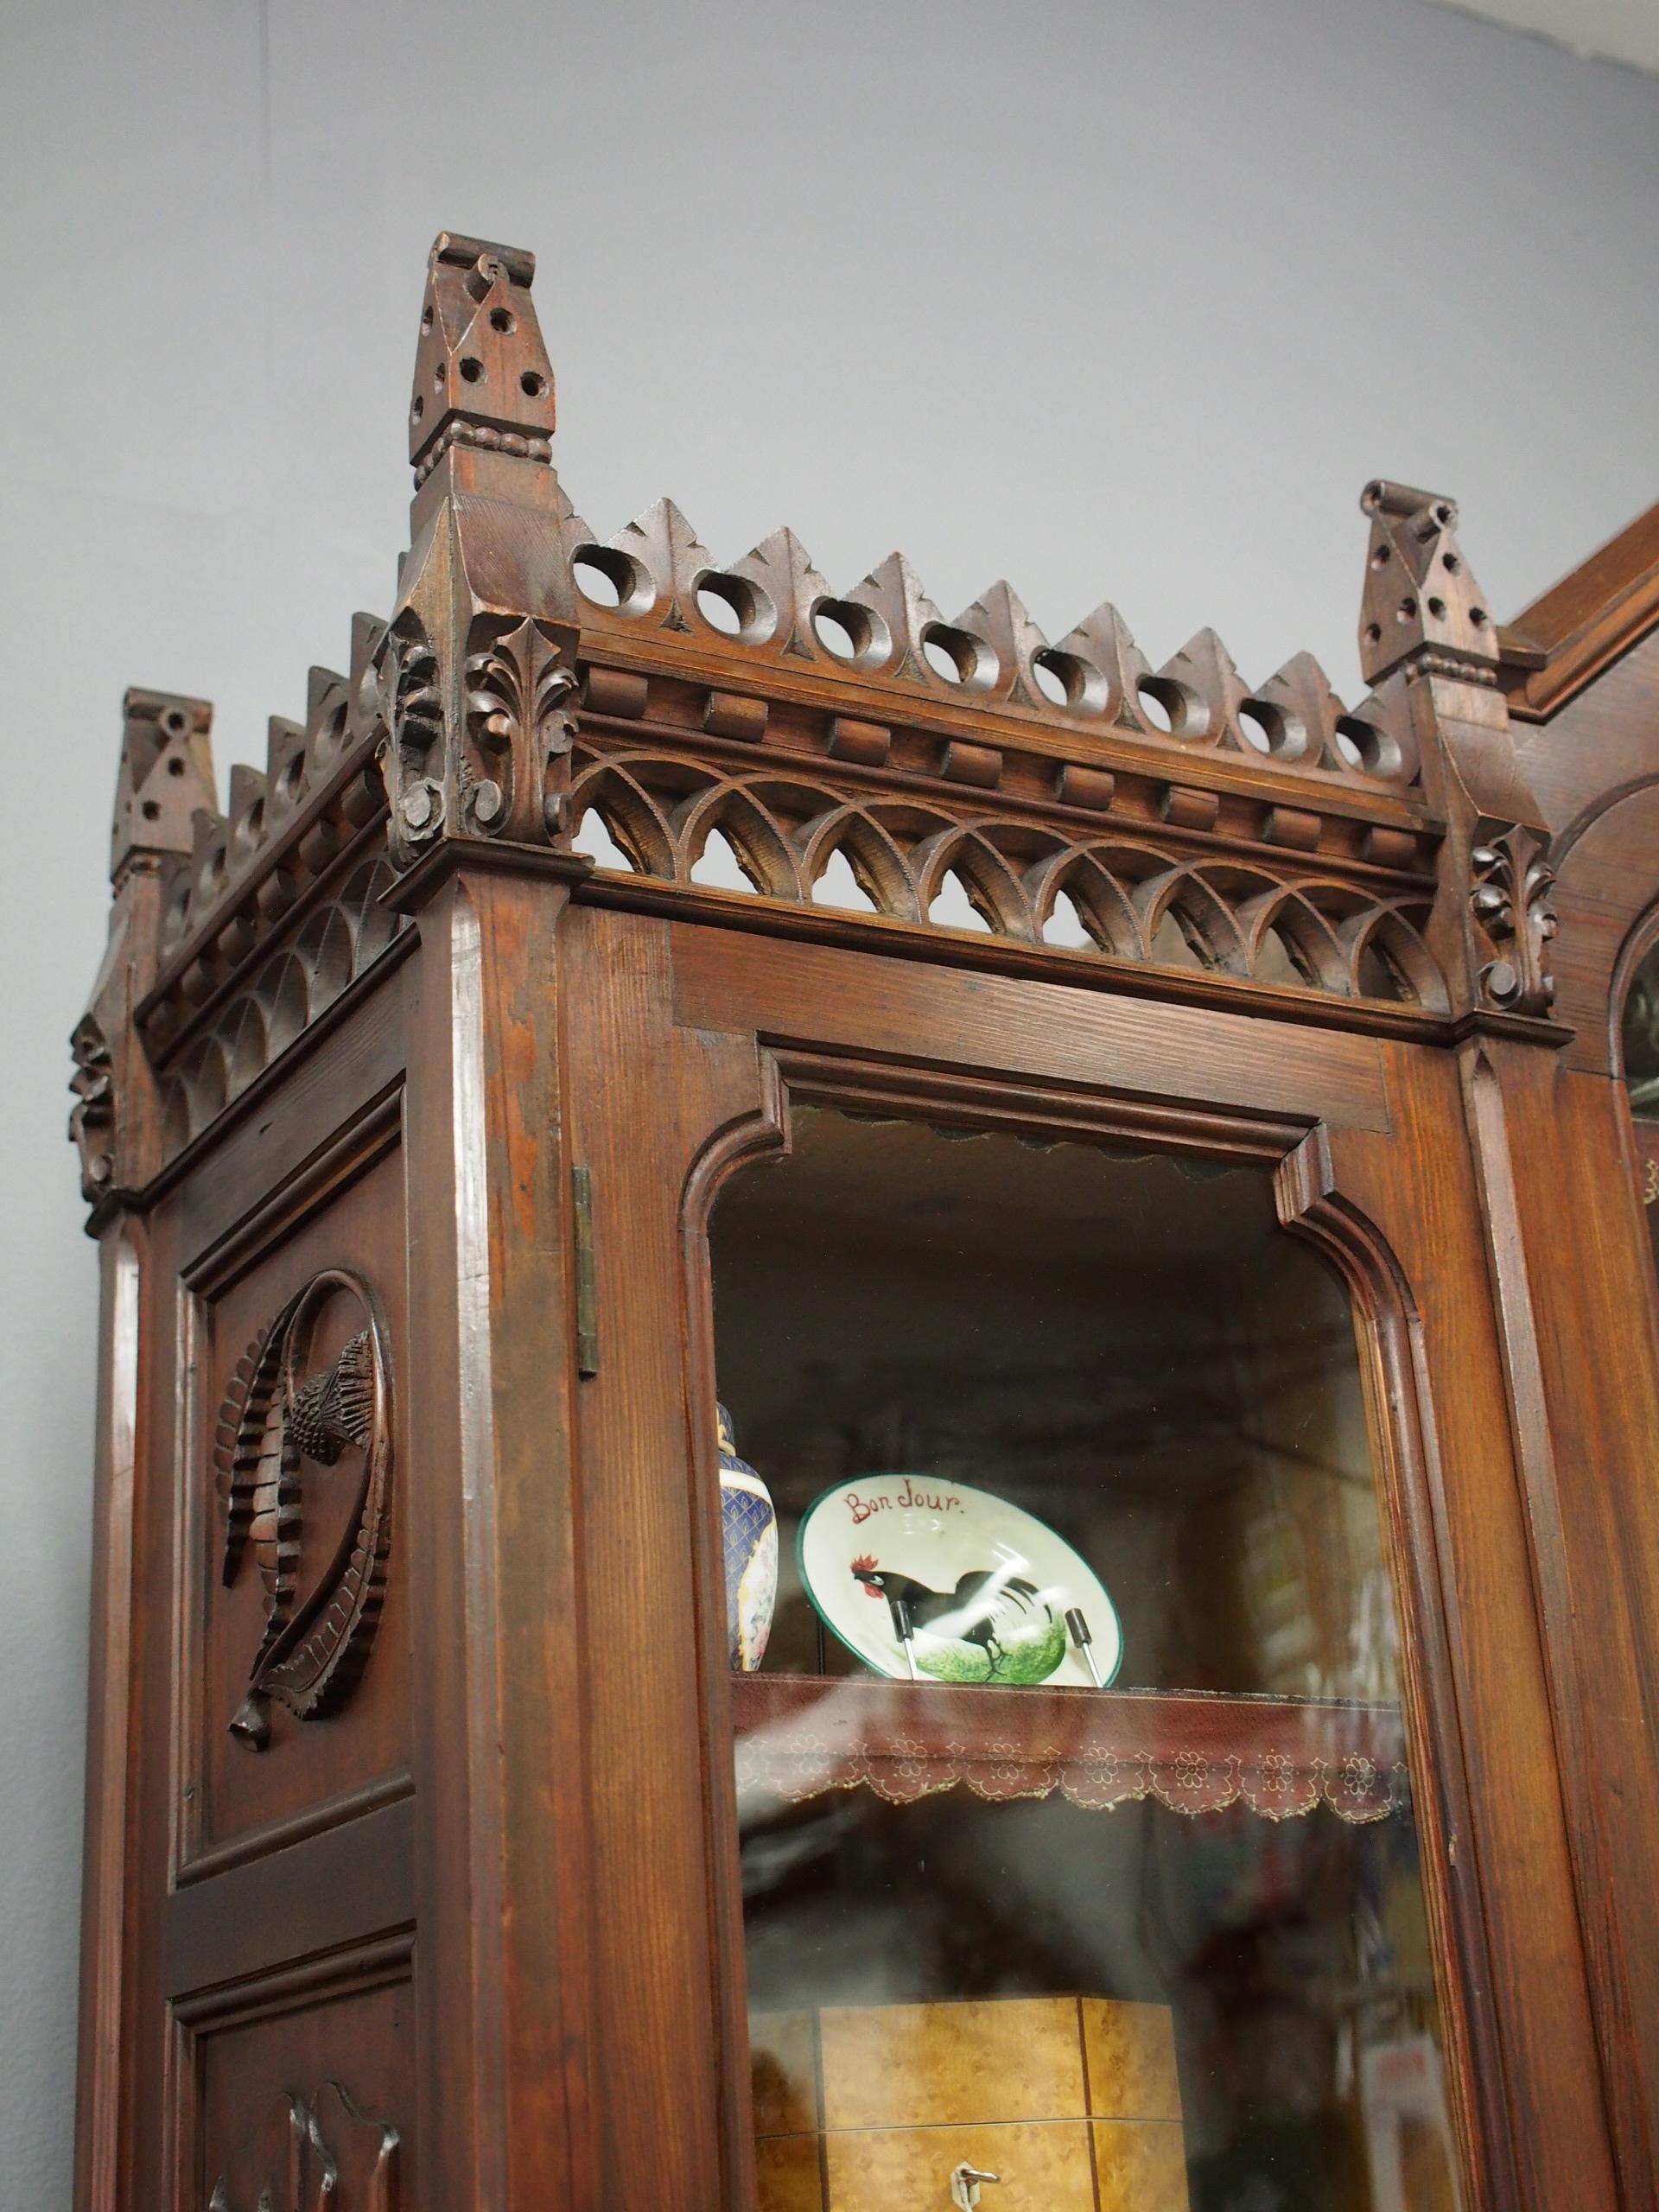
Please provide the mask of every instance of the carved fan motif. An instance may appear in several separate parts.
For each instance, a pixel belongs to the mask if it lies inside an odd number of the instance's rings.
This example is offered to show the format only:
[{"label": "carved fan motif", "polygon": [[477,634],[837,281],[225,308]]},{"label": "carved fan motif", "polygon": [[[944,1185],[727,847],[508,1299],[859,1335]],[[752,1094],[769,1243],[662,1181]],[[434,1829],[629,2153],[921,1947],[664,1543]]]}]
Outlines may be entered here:
[{"label": "carved fan motif", "polygon": [[[214,1454],[219,1490],[227,1514],[221,1580],[231,1587],[251,1550],[264,1588],[265,1629],[251,1667],[248,1693],[229,1724],[232,1732],[255,1750],[270,1741],[270,1703],[276,1699],[302,1720],[328,1711],[343,1699],[361,1670],[382,1601],[389,1540],[391,1449],[388,1365],[378,1313],[366,1285],[345,1270],[325,1270],[287,1303],[239,1361],[220,1410]],[[351,1478],[355,1468],[357,1492],[331,1556],[319,1558],[327,1536],[306,1510],[307,1484]],[[340,1296],[356,1304],[365,1319],[329,1363],[306,1373],[325,1311]],[[337,1501],[326,1522],[342,1526]]]}]

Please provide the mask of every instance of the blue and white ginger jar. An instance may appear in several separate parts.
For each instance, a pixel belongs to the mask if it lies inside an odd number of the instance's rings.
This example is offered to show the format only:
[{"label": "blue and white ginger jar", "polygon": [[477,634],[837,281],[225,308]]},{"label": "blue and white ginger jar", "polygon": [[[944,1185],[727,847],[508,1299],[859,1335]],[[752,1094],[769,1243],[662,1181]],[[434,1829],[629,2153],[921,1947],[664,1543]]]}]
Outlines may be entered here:
[{"label": "blue and white ginger jar", "polygon": [[722,1514],[724,1577],[730,1666],[735,1671],[753,1672],[760,1667],[769,1637],[777,1592],[779,1548],[776,1516],[768,1490],[755,1470],[736,1455],[729,1416],[723,1407],[717,1407],[718,1440]]}]

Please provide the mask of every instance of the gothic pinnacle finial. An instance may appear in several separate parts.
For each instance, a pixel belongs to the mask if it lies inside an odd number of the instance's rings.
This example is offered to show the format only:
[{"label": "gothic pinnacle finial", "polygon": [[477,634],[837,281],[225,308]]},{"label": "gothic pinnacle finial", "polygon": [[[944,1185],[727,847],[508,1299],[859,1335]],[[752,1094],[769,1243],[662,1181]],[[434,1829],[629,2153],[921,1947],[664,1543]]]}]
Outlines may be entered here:
[{"label": "gothic pinnacle finial", "polygon": [[115,880],[135,856],[188,855],[193,849],[194,815],[216,810],[216,796],[211,738],[212,707],[205,701],[133,688],[124,695],[123,740],[112,823],[111,874]]},{"label": "gothic pinnacle finial", "polygon": [[1459,512],[1455,502],[1439,494],[1376,479],[1366,486],[1359,504],[1372,523],[1359,635],[1361,664],[1366,682],[1375,684],[1405,660],[1433,655],[1445,672],[1464,672],[1488,683],[1499,658],[1497,628],[1454,537]]},{"label": "gothic pinnacle finial", "polygon": [[555,417],[554,380],[531,295],[536,258],[530,251],[442,232],[431,247],[410,413],[410,456],[420,483],[450,444],[469,444],[548,462]]}]

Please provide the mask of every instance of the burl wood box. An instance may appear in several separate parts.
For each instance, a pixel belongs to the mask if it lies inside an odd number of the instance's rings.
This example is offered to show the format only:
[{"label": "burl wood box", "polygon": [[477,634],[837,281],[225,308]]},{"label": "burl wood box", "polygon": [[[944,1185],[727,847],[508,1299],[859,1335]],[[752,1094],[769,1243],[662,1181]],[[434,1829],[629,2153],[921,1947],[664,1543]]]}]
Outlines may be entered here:
[{"label": "burl wood box", "polygon": [[751,2023],[760,2212],[951,2212],[950,2173],[963,2163],[1001,2177],[982,2189],[982,2212],[1189,2212],[1182,2117],[1171,2012],[1162,2005],[1076,1998],[989,1999],[756,2014]]}]

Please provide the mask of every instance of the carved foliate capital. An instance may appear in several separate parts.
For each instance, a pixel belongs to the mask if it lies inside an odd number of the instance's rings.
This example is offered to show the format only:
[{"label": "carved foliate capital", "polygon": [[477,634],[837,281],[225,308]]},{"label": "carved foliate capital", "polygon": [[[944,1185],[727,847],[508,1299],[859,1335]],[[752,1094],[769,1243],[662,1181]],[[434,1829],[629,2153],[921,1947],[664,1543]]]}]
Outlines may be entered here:
[{"label": "carved foliate capital", "polygon": [[1558,923],[1548,897],[1554,881],[1545,833],[1525,824],[1504,824],[1482,820],[1471,855],[1473,874],[1470,906],[1481,942],[1477,953],[1478,982],[1484,1001],[1497,1011],[1535,1017],[1548,1017],[1552,1010],[1555,983],[1548,969],[1548,949]]},{"label": "carved foliate capital", "polygon": [[414,607],[406,606],[385,634],[375,664],[372,688],[383,732],[379,753],[391,809],[391,849],[396,865],[407,868],[442,838],[546,843],[563,835],[562,804],[575,735],[575,633],[558,625],[521,615],[475,613],[457,655],[452,631],[435,646]]},{"label": "carved foliate capital", "polygon": [[391,811],[390,850],[396,865],[408,867],[443,833],[446,823],[444,717],[437,654],[414,609],[405,607],[384,633],[367,672],[372,715],[380,732],[377,753],[386,786]]},{"label": "carved foliate capital", "polygon": [[111,1187],[114,1172],[114,1087],[112,1062],[108,1042],[97,1019],[90,1013],[84,1015],[71,1035],[71,1048],[74,1070],[69,1086],[77,1101],[69,1116],[69,1132],[79,1152],[82,1197],[94,1204]]},{"label": "carved foliate capital", "polygon": [[471,444],[547,462],[555,422],[554,378],[530,294],[536,258],[525,251],[443,232],[431,247],[410,412],[409,452],[420,480],[450,443]]},{"label": "carved foliate capital", "polygon": [[542,842],[560,833],[560,798],[568,781],[568,763],[575,736],[574,636],[547,622],[482,615],[473,623],[464,668],[463,742],[458,756],[465,785],[461,799],[470,826],[483,835],[500,834],[525,842]]},{"label": "carved foliate capital", "polygon": [[1423,663],[1434,673],[1460,676],[1483,684],[1494,683],[1499,652],[1496,626],[1456,540],[1457,505],[1449,498],[1378,479],[1365,486],[1360,504],[1372,523],[1359,633],[1361,664],[1367,683],[1376,683],[1407,659]]}]

